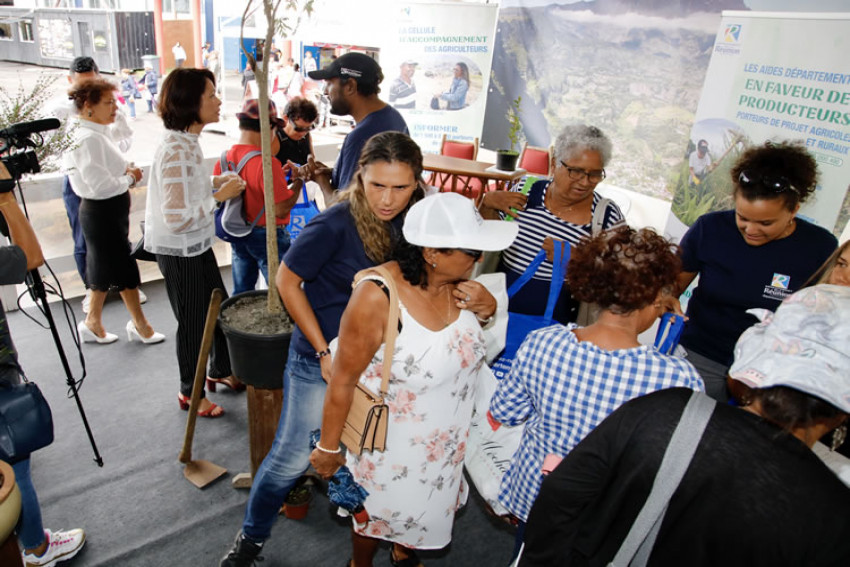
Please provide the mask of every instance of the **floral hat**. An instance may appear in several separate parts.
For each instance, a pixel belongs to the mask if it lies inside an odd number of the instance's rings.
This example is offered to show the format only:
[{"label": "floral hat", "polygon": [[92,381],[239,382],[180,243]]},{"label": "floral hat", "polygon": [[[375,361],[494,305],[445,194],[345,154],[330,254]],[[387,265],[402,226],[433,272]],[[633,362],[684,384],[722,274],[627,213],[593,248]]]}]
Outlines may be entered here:
[{"label": "floral hat", "polygon": [[753,388],[766,388],[776,386],[786,386],[825,400],[845,412],[850,414],[850,287],[823,284],[803,289],[784,300],[775,313],[762,309],[754,309],[747,311],[759,318],[761,322],[746,330],[738,340],[734,353],[735,360],[729,371],[729,376]]}]

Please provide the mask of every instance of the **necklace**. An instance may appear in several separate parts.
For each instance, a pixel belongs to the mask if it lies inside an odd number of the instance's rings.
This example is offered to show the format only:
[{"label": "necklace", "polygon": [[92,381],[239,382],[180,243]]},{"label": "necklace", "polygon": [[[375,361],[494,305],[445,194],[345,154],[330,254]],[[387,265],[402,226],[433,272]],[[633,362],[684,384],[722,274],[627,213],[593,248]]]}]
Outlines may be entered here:
[{"label": "necklace", "polygon": [[[446,317],[443,317],[439,310],[434,305],[432,297],[426,293],[427,302],[429,306],[441,321],[443,324],[443,328],[449,327],[449,319],[451,315],[451,301],[448,301],[447,304]],[[438,294],[437,297],[441,296],[443,294]]]},{"label": "necklace", "polygon": [[574,210],[576,206],[582,202],[574,203],[568,206],[557,205],[555,202],[555,198],[549,190],[551,188],[553,181],[550,181],[546,191],[546,199],[550,202],[545,206],[556,216],[561,216]]}]

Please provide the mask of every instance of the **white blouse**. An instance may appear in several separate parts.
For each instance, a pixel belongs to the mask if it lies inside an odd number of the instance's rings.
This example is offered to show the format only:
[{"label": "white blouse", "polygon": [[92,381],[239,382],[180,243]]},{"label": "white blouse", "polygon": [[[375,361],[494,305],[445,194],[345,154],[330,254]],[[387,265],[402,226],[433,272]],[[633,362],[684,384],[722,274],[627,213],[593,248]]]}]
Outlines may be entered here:
[{"label": "white blouse", "polygon": [[157,254],[187,257],[200,255],[212,246],[214,234],[214,211],[216,206],[209,174],[203,170],[203,154],[196,134],[171,130],[167,130],[156,152],[151,167],[147,195],[145,219],[145,250]]},{"label": "white blouse", "polygon": [[105,200],[125,193],[133,183],[134,178],[126,173],[127,162],[111,138],[109,132],[109,126],[95,123],[88,120],[80,119],[74,132],[75,148],[63,156],[63,168],[69,176],[72,189],[79,197],[94,200]]}]

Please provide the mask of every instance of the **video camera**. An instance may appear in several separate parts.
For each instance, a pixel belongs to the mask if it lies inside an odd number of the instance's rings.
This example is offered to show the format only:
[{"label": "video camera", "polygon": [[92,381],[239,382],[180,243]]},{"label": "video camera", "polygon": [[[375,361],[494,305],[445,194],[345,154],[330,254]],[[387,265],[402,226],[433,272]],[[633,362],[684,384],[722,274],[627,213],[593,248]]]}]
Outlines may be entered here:
[{"label": "video camera", "polygon": [[[55,118],[44,119],[18,123],[10,126],[0,131],[0,152],[8,154],[0,158],[14,180],[19,180],[22,175],[29,173],[38,173],[40,169],[37,156],[33,148],[38,148],[42,146],[44,141],[41,132],[57,129],[61,125],[59,120]],[[12,189],[6,189],[6,184],[0,184],[0,192],[5,192]],[[17,151],[13,153],[13,149]]]}]

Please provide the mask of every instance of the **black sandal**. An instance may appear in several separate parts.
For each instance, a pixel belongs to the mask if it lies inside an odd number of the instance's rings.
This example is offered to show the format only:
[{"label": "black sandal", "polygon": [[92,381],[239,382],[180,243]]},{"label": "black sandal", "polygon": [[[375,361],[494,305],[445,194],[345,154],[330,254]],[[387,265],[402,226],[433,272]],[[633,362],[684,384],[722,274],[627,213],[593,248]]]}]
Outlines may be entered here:
[{"label": "black sandal", "polygon": [[407,548],[408,556],[404,559],[396,559],[394,552],[394,545],[391,545],[390,550],[390,558],[391,564],[395,567],[419,567],[423,565],[414,550]]}]

